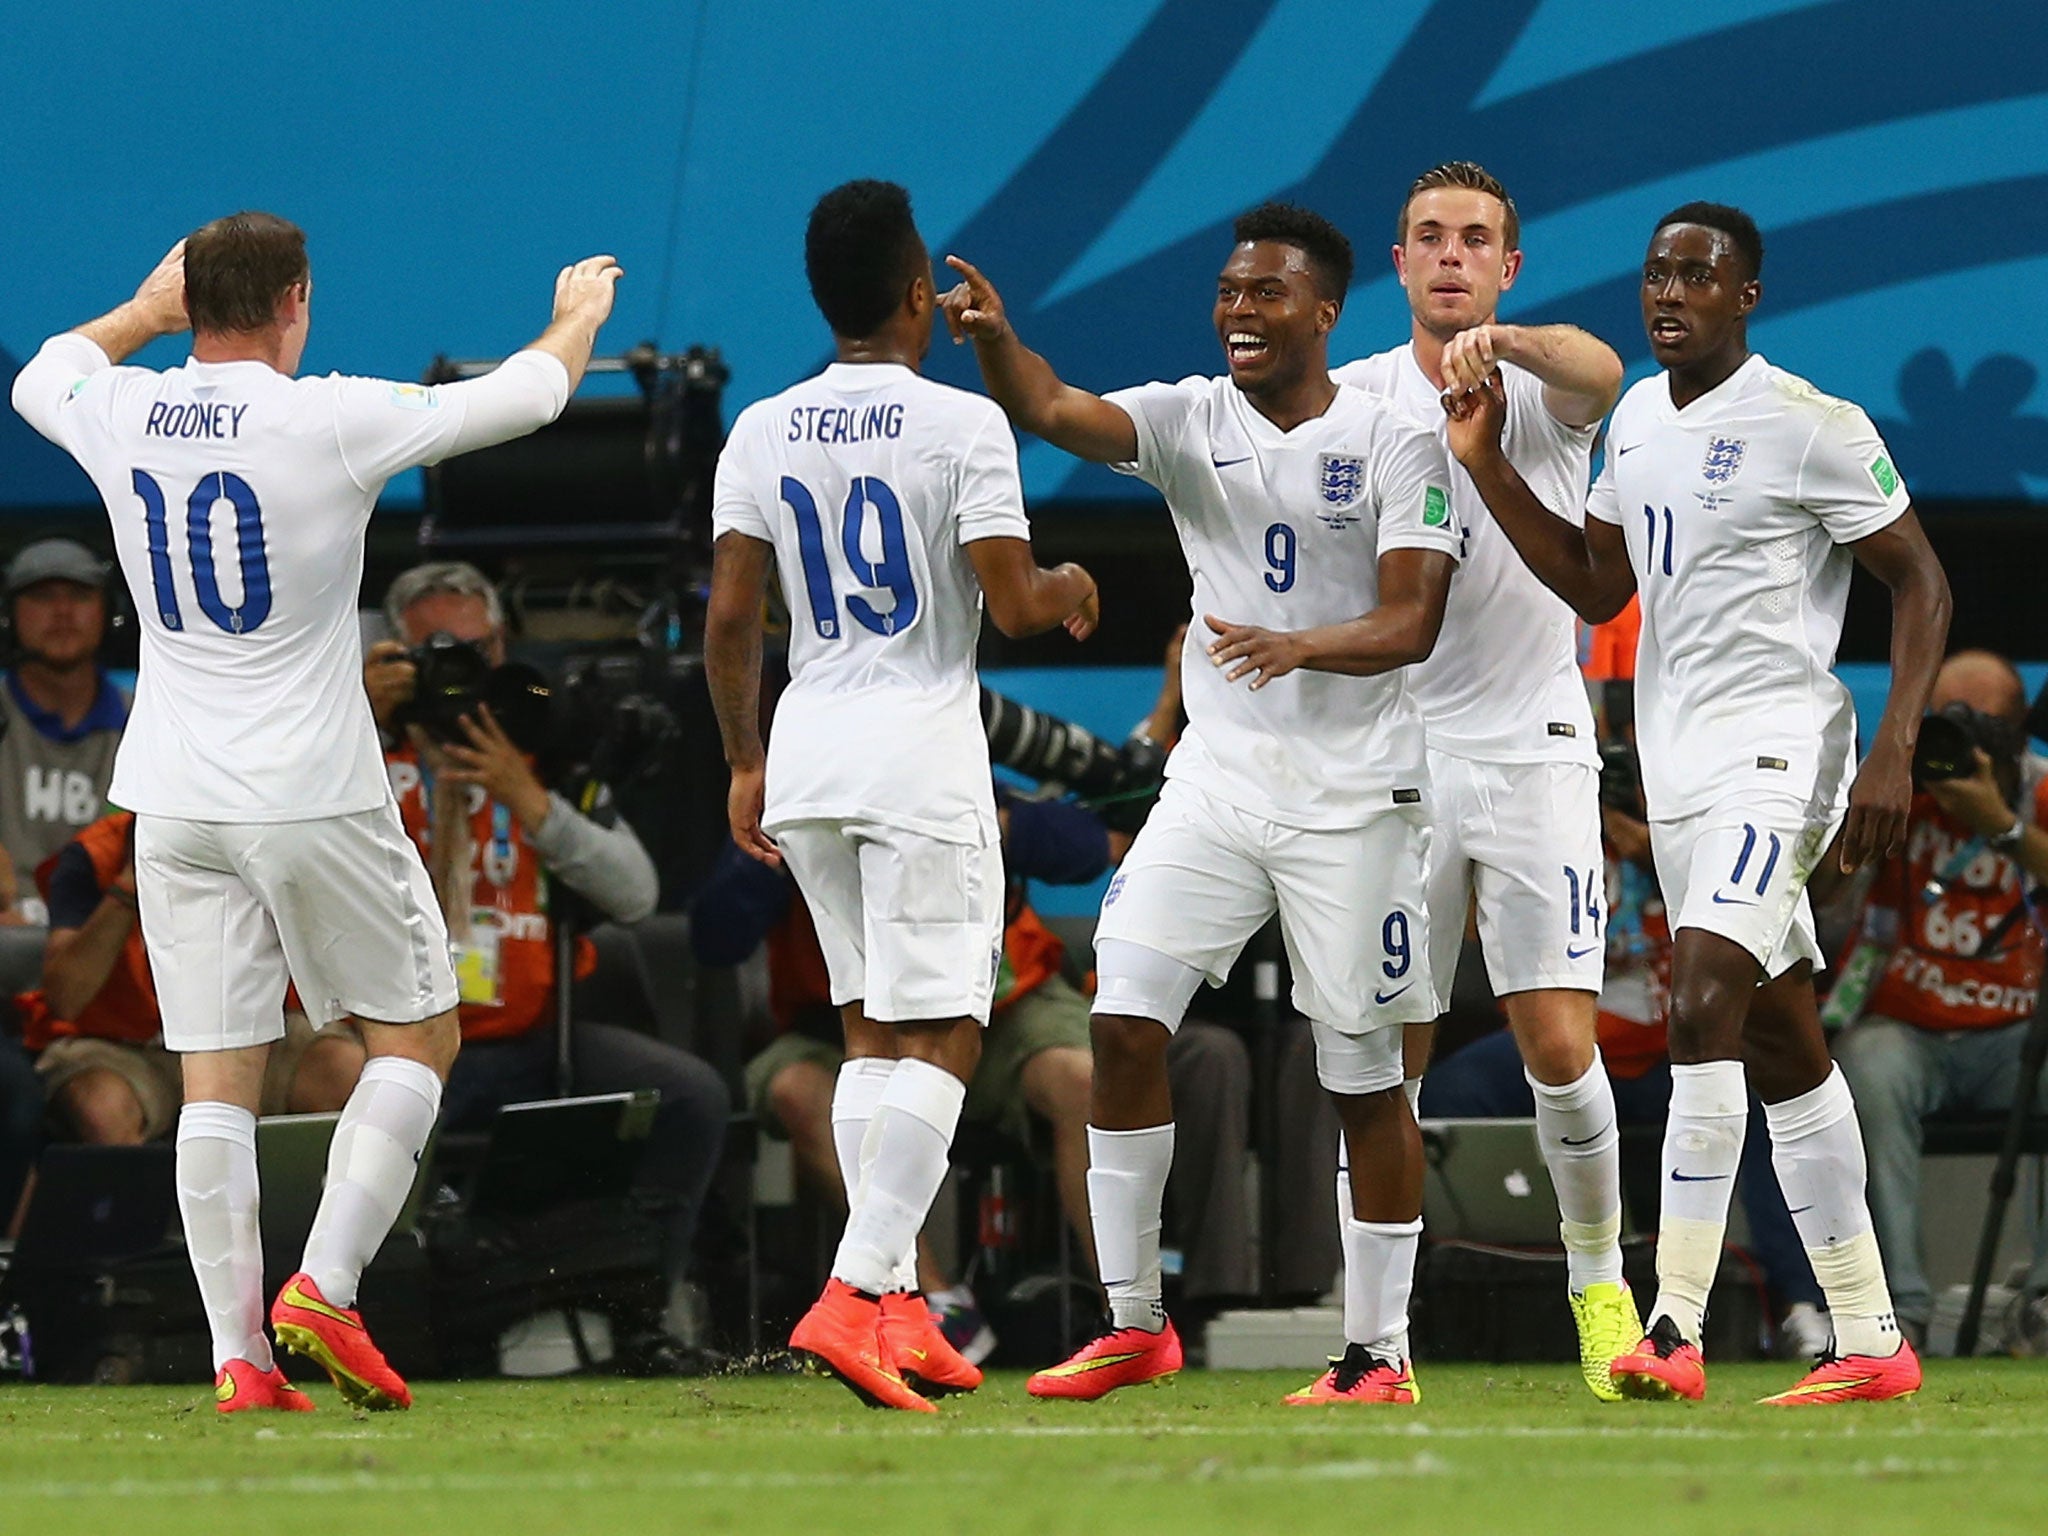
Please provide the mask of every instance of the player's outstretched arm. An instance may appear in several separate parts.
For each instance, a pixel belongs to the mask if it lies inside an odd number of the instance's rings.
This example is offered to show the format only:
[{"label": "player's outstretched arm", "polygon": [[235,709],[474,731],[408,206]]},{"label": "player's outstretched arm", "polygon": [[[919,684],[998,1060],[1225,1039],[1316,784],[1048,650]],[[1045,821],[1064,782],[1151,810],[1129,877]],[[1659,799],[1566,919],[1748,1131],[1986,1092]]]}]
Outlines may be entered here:
[{"label": "player's outstretched arm", "polygon": [[1444,347],[1442,370],[1446,391],[1456,396],[1479,388],[1503,360],[1526,369],[1543,383],[1545,407],[1558,422],[1575,427],[1591,426],[1605,416],[1618,400],[1625,371],[1612,347],[1577,326],[1554,324],[1541,326],[1483,325],[1457,334]]},{"label": "player's outstretched arm", "polygon": [[759,727],[763,605],[774,545],[741,533],[728,531],[716,539],[705,635],[705,658],[707,681],[731,774],[728,808],[732,837],[741,850],[771,867],[781,867],[781,853],[760,826],[765,803],[765,750]]},{"label": "player's outstretched arm", "polygon": [[1070,562],[1048,569],[1038,565],[1028,540],[1010,537],[991,537],[969,541],[965,547],[987,601],[988,612],[1000,632],[1011,639],[1028,638],[1063,624],[1076,641],[1088,638],[1099,622],[1099,601],[1095,581],[1083,567]]},{"label": "player's outstretched arm", "polygon": [[947,256],[947,264],[961,274],[963,280],[941,298],[939,305],[956,342],[971,341],[988,391],[1014,424],[1081,458],[1104,464],[1124,464],[1136,461],[1139,449],[1136,425],[1120,406],[1063,382],[1044,358],[1023,345],[1009,323],[999,294],[981,271],[957,256]]},{"label": "player's outstretched arm", "polygon": [[1874,859],[1892,857],[1901,851],[1912,793],[1911,764],[1919,729],[1946,646],[1953,603],[1945,573],[1913,509],[1876,533],[1848,545],[1860,565],[1889,586],[1892,600],[1891,676],[1886,706],[1853,786],[1840,845],[1840,863],[1845,874]]},{"label": "player's outstretched arm", "polygon": [[[113,310],[66,333],[93,343],[109,364],[119,364],[153,340],[187,330],[183,267],[185,242],[181,239],[156,265],[131,298]],[[53,338],[16,376],[11,399],[17,412],[39,432],[55,441],[56,411],[79,378],[100,365],[85,349],[58,345],[63,338]]]},{"label": "player's outstretched arm", "polygon": [[1227,670],[1229,682],[1250,676],[1253,690],[1298,668],[1356,676],[1373,676],[1425,660],[1435,648],[1456,563],[1450,555],[1431,549],[1404,548],[1387,551],[1378,562],[1379,602],[1359,619],[1297,631],[1275,631],[1231,622],[1215,615],[1204,615],[1204,623],[1219,636],[1207,648],[1211,661]]},{"label": "player's outstretched arm", "polygon": [[1620,528],[1589,515],[1583,529],[1552,512],[1538,499],[1501,450],[1501,432],[1505,417],[1505,399],[1497,373],[1484,386],[1465,394],[1445,396],[1450,450],[1467,471],[1495,519],[1533,573],[1589,623],[1603,623],[1623,610],[1635,590],[1635,575]]}]

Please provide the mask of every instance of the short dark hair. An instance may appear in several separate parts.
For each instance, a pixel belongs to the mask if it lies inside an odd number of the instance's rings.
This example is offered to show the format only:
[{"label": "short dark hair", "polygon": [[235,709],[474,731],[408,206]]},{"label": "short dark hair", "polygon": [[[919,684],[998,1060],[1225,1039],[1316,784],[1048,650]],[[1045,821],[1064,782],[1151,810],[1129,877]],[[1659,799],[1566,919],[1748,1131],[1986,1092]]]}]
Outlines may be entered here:
[{"label": "short dark hair", "polygon": [[1747,262],[1749,279],[1759,278],[1764,257],[1764,241],[1754,219],[1741,209],[1728,205],[1705,201],[1693,201],[1674,209],[1659,220],[1653,231],[1653,236],[1669,226],[1684,224],[1696,225],[1714,230],[1727,236]]},{"label": "short dark hair", "polygon": [[184,258],[186,307],[193,332],[258,332],[273,323],[279,303],[290,289],[305,282],[310,273],[304,230],[287,220],[264,212],[244,211],[207,223],[187,237]]},{"label": "short dark hair", "polygon": [[1233,236],[1236,243],[1275,242],[1302,250],[1324,298],[1334,299],[1341,305],[1347,294],[1355,266],[1350,240],[1330,221],[1307,207],[1270,200],[1240,215],[1233,223]]},{"label": "short dark hair", "polygon": [[854,340],[871,336],[897,311],[907,285],[926,259],[907,191],[895,182],[863,178],[837,186],[819,199],[810,214],[805,243],[806,271],[814,301],[834,334]]},{"label": "short dark hair", "polygon": [[1452,161],[1439,164],[1422,173],[1411,183],[1397,216],[1396,242],[1405,245],[1408,228],[1410,206],[1415,197],[1426,191],[1443,188],[1474,190],[1495,197],[1503,207],[1502,237],[1505,250],[1517,250],[1520,245],[1520,227],[1518,209],[1503,183],[1477,163],[1469,161]]}]

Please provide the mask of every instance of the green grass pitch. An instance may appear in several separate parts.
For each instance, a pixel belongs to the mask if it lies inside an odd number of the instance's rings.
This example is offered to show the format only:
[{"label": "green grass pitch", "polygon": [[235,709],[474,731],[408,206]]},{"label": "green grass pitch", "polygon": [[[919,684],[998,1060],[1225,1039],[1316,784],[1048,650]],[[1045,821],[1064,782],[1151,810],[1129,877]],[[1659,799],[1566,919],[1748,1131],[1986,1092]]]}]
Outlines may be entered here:
[{"label": "green grass pitch", "polygon": [[1750,1400],[1796,1379],[1788,1365],[1719,1366],[1705,1405],[1596,1405],[1566,1367],[1421,1366],[1425,1402],[1417,1409],[1281,1410],[1276,1400],[1302,1373],[1193,1373],[1096,1404],[1032,1403],[1018,1374],[1003,1374],[933,1418],[864,1410],[837,1384],[817,1378],[738,1378],[699,1382],[422,1383],[410,1414],[353,1415],[322,1380],[317,1414],[218,1417],[205,1389],[12,1387],[0,1391],[0,1528],[27,1536],[132,1536],[294,1530],[508,1536],[669,1531],[983,1533],[1418,1532],[1504,1536],[1519,1532],[1970,1533],[2048,1530],[2048,1364],[1935,1362],[1912,1403],[1792,1410],[1755,1408]]}]

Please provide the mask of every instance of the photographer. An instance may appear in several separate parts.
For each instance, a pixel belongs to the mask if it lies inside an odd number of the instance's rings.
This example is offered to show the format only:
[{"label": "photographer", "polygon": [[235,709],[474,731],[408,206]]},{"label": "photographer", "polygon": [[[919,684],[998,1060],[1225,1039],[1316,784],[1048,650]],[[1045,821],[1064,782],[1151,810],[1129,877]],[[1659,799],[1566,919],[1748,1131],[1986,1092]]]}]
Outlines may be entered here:
[{"label": "photographer", "polygon": [[[456,953],[463,1048],[448,1080],[443,1115],[451,1130],[481,1129],[507,1103],[555,1095],[555,941],[548,882],[558,881],[613,921],[634,922],[653,911],[659,886],[651,859],[601,783],[587,786],[574,804],[541,781],[534,753],[517,744],[489,705],[465,701],[457,719],[415,719],[421,655],[464,663],[477,678],[505,665],[505,628],[497,592],[481,572],[464,562],[438,562],[415,567],[394,580],[383,606],[397,640],[371,646],[365,665],[366,688],[387,743],[386,763],[405,827],[420,849],[440,898]],[[639,1177],[668,1208],[663,1260],[672,1300],[687,1274],[698,1215],[717,1166],[730,1112],[730,1095],[713,1067],[676,1046],[622,1026],[578,1021],[572,1035],[572,1091],[580,1094],[655,1089],[661,1100]],[[702,1363],[696,1354],[667,1337],[631,1341],[629,1348],[646,1370],[691,1370]],[[579,938],[575,970],[582,976],[595,964],[595,947]],[[449,657],[451,641],[476,655]]]},{"label": "photographer", "polygon": [[[1857,951],[1828,1005],[1830,1018],[1861,1014],[1836,1042],[1835,1055],[1855,1094],[1867,1156],[1870,1206],[1900,1325],[1918,1343],[1932,1314],[1932,1296],[1919,1249],[1921,1119],[1947,1110],[1994,1114],[2010,1109],[2018,1085],[2019,1057],[2041,984],[2045,944],[2027,890],[2048,876],[2048,834],[2041,830],[2048,786],[2028,782],[2024,759],[2026,699],[2021,679],[2008,661],[1991,653],[1965,650],[1947,659],[1930,700],[1934,711],[1964,728],[1952,760],[1939,762],[1942,732],[1924,727],[1904,853],[1880,867],[1865,905]],[[2048,1246],[2039,1241],[2027,1287],[2033,1317],[2044,1318],[2040,1297],[2048,1288]],[[1874,970],[1867,995],[1856,998],[1859,976]]]},{"label": "photographer", "polygon": [[108,623],[106,588],[108,564],[69,538],[49,538],[25,546],[6,567],[3,593],[13,654],[0,689],[0,871],[0,908],[19,920],[42,924],[47,916],[34,883],[35,871],[70,840],[104,813],[114,757],[128,718],[129,701],[98,662]]}]

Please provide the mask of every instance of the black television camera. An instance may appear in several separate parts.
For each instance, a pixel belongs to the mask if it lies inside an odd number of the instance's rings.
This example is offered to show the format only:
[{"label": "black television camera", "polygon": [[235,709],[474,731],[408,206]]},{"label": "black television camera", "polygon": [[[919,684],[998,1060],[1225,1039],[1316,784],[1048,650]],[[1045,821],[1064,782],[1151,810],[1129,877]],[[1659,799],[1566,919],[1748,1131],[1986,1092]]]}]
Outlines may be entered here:
[{"label": "black television camera", "polygon": [[1165,748],[1135,734],[1118,747],[1078,725],[1024,705],[983,686],[981,690],[982,718],[993,761],[1055,790],[1070,791],[1113,830],[1133,833],[1142,825],[1164,779]]}]

